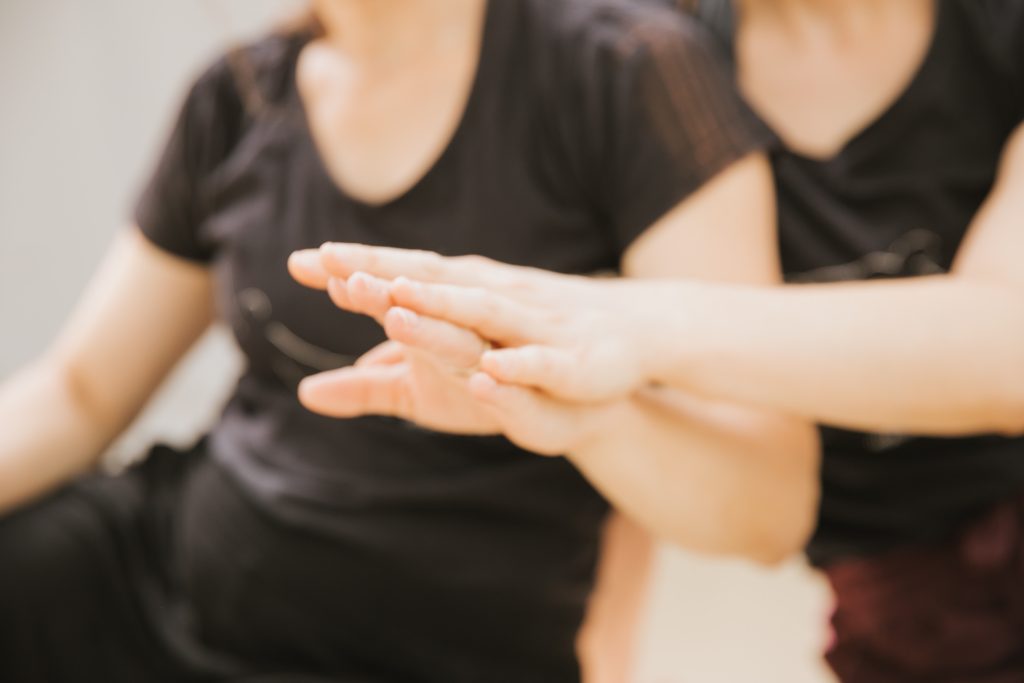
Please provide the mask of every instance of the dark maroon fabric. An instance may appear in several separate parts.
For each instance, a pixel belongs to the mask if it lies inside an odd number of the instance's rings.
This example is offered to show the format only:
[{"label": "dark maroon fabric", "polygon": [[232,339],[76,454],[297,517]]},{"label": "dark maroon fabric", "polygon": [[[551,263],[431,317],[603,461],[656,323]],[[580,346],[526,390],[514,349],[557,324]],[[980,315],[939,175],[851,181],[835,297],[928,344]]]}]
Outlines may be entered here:
[{"label": "dark maroon fabric", "polygon": [[838,600],[833,618],[835,641],[825,656],[843,683],[1021,683],[1024,677],[1024,495],[986,511],[944,543],[905,549],[873,557],[838,562],[825,569]]}]

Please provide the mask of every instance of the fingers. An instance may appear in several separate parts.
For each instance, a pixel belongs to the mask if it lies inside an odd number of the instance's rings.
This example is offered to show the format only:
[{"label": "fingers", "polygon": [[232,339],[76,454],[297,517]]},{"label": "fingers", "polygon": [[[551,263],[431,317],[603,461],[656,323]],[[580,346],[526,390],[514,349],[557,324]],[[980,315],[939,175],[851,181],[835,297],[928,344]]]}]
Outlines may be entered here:
[{"label": "fingers", "polygon": [[309,376],[300,383],[298,394],[300,402],[311,411],[328,417],[349,418],[367,415],[381,415],[406,418],[408,414],[406,383],[407,375],[405,365],[350,367]]},{"label": "fingers", "polygon": [[536,345],[528,345],[521,347],[491,350],[485,353],[480,360],[480,369],[500,382],[540,388],[556,397],[571,400],[586,400],[590,397],[580,396],[579,382],[576,375],[581,370],[580,363],[573,353],[562,349]]},{"label": "fingers", "polygon": [[327,291],[331,299],[338,307],[351,312],[370,316],[382,323],[385,314],[392,304],[389,289],[389,282],[361,273],[357,273],[345,280],[333,277],[328,280]]},{"label": "fingers", "polygon": [[355,363],[355,367],[361,367],[385,365],[393,365],[401,362],[405,360],[406,354],[402,344],[389,340],[378,345],[358,358]]},{"label": "fingers", "polygon": [[491,346],[473,332],[447,322],[419,315],[408,309],[397,307],[389,310],[384,319],[384,328],[390,339],[427,353],[446,364],[459,369],[475,368],[479,363],[482,354]]},{"label": "fingers", "polygon": [[394,304],[432,318],[439,319],[460,327],[469,328],[483,337],[504,344],[515,344],[546,338],[543,317],[533,309],[483,289],[439,284],[422,283],[400,277],[391,285],[390,294]]},{"label": "fingers", "polygon": [[349,243],[326,243],[320,249],[321,262],[324,269],[335,277],[346,278],[357,272],[364,272],[380,278],[391,280],[403,275],[417,280],[479,286],[493,285],[515,267],[480,257],[444,257],[434,252],[371,246]]},{"label": "fingers", "polygon": [[520,446],[540,454],[554,456],[568,453],[589,438],[599,411],[561,402],[533,389],[509,385],[497,382],[487,374],[478,371],[469,379],[469,388],[473,396],[486,406],[501,426],[506,436]]},{"label": "fingers", "polygon": [[290,255],[287,264],[290,275],[299,283],[310,288],[322,290],[326,289],[331,275],[323,266],[319,251],[313,248],[294,252]]}]

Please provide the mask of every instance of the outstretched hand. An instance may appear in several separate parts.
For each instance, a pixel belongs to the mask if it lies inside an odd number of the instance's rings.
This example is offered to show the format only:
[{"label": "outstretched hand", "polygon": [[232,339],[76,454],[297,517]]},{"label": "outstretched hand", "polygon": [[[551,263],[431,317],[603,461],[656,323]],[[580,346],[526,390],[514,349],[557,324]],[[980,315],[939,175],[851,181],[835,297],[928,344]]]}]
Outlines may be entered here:
[{"label": "outstretched hand", "polygon": [[491,346],[477,333],[442,320],[422,316],[395,305],[390,282],[359,273],[345,280],[328,278],[295,264],[294,257],[289,265],[293,275],[304,284],[326,289],[335,304],[344,309],[376,318],[384,327],[390,339],[366,354],[354,366],[321,373],[305,379],[298,390],[301,402],[312,411],[335,417],[353,417],[371,414],[403,418],[429,429],[470,435],[503,434],[523,448],[549,456],[570,452],[595,435],[600,425],[608,422],[609,414],[621,408],[615,404],[585,407],[557,400],[536,389],[510,385],[479,371],[479,362]]},{"label": "outstretched hand", "polygon": [[624,398],[649,382],[642,350],[647,332],[639,318],[633,320],[630,307],[633,290],[624,282],[555,274],[546,271],[504,264],[479,257],[445,257],[429,252],[346,244],[328,244],[320,249],[295,253],[289,263],[293,274],[302,283],[330,291],[370,279],[388,282],[383,298],[391,307],[380,312],[389,338],[428,348],[438,340],[469,333],[500,348],[486,349],[479,357],[479,368],[497,382],[536,388],[560,399],[588,403]]}]

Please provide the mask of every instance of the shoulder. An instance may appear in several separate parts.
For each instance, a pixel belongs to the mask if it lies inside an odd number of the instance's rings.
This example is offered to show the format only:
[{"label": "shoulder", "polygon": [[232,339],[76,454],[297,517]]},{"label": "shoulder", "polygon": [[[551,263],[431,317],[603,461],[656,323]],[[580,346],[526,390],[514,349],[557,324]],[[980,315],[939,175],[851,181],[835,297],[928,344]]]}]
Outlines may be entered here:
[{"label": "shoulder", "polygon": [[193,80],[186,97],[186,106],[198,115],[216,119],[241,121],[266,105],[281,102],[286,97],[294,75],[294,62],[305,41],[304,37],[294,34],[270,34],[253,41],[224,50],[202,68]]},{"label": "shoulder", "polygon": [[939,0],[943,12],[953,12],[960,16],[950,17],[950,23],[956,23],[962,30],[970,32],[977,42],[1006,57],[1010,55],[1018,57],[1024,54],[1024,3],[1019,0]]},{"label": "shoulder", "polygon": [[523,11],[529,15],[534,50],[532,60],[539,75],[535,81],[546,84],[547,95],[563,105],[568,98],[587,108],[611,100],[648,98],[640,92],[661,88],[664,81],[683,91],[698,81],[706,81],[725,89],[732,88],[732,78],[725,75],[728,62],[719,44],[705,26],[692,16],[675,8],[670,0],[521,0]]},{"label": "shoulder", "polygon": [[995,30],[1000,26],[1020,29],[1020,22],[1024,21],[1024,4],[1018,0],[939,0],[947,6],[953,6],[966,13],[981,27]]},{"label": "shoulder", "polygon": [[525,9],[543,34],[548,47],[567,57],[597,53],[624,60],[648,54],[653,50],[670,50],[682,58],[687,52],[701,53],[718,50],[714,40],[706,28],[694,17],[676,8],[672,0],[522,0]]},{"label": "shoulder", "polygon": [[973,48],[976,54],[982,55],[987,67],[1003,83],[1002,87],[1014,98],[1019,115],[1024,115],[1024,3],[1020,0],[940,0],[942,11],[955,16],[946,16],[946,25],[956,27]]}]

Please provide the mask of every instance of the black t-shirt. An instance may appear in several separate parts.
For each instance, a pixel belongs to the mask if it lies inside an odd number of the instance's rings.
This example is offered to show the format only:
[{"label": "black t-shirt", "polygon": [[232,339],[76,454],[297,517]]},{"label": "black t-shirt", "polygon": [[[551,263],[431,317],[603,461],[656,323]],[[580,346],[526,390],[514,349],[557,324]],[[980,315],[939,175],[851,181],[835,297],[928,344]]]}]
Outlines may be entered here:
[{"label": "black t-shirt", "polygon": [[[993,186],[1001,153],[1011,133],[1024,119],[1024,2],[1013,0],[938,0],[936,30],[928,53],[908,88],[886,111],[829,160],[813,160],[780,146],[773,155],[778,201],[781,253],[788,282],[825,282],[929,275],[947,271],[975,214]],[[807,552],[819,564],[940,537],[995,501],[1024,489],[1024,439],[983,436],[971,438],[913,438],[896,434],[869,434],[825,427],[824,437],[823,490],[819,525]],[[728,37],[728,3],[724,0],[704,7],[719,33]]]},{"label": "black t-shirt", "polygon": [[[309,413],[295,399],[296,382],[306,374],[348,363],[384,339],[374,321],[337,310],[323,293],[306,290],[288,278],[285,258],[294,250],[339,241],[431,249],[450,254],[474,253],[561,272],[584,273],[617,268],[623,251],[643,230],[728,164],[760,148],[770,136],[740,102],[712,42],[697,24],[667,10],[621,0],[495,0],[489,3],[478,72],[460,124],[437,163],[405,194],[381,205],[369,205],[348,196],[332,183],[314,146],[295,85],[295,60],[309,36],[273,36],[213,65],[190,91],[171,138],[136,211],[137,223],[152,242],[181,257],[212,265],[220,315],[230,324],[249,365],[209,441],[214,457],[260,507],[274,518],[351,548],[352,577],[372,575],[375,563],[406,566],[409,580],[400,585],[368,585],[339,576],[336,591],[373,592],[384,615],[408,612],[407,630],[420,632],[419,650],[436,652],[439,680],[461,680],[452,667],[472,670],[475,659],[506,657],[510,679],[539,681],[574,677],[573,637],[589,591],[605,503],[565,460],[528,454],[504,439],[436,434],[390,418],[332,420]],[[652,122],[663,67],[691,75],[674,85],[685,106],[669,142]],[[437,598],[454,581],[464,598],[457,611]],[[394,643],[395,658],[401,661],[407,642]],[[387,637],[390,626],[382,617],[379,637]]]}]

